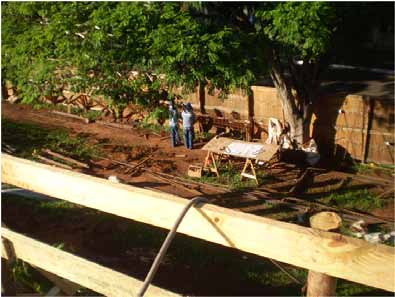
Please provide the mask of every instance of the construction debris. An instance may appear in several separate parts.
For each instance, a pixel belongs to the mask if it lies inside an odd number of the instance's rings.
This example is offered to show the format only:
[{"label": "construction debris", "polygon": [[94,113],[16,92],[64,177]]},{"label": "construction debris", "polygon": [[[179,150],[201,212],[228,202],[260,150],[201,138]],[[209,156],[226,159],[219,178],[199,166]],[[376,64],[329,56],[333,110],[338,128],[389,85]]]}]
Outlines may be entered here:
[{"label": "construction debris", "polygon": [[389,233],[380,232],[376,232],[362,235],[364,236],[362,238],[371,243],[381,243],[388,242],[392,244],[394,244],[395,240],[395,231],[393,231]]},{"label": "construction debris", "polygon": [[6,144],[7,143],[2,143],[2,150],[6,152],[7,153],[12,154],[16,152],[16,149],[10,145]]},{"label": "construction debris", "polygon": [[350,230],[352,231],[352,235],[358,238],[362,238],[371,243],[383,243],[389,241],[389,244],[390,243],[394,244],[395,236],[395,231],[389,232],[390,233],[380,232],[376,232],[368,233],[367,223],[363,220],[359,220],[355,222],[350,226]]},{"label": "construction debris", "polygon": [[33,154],[34,156],[45,163],[52,165],[54,165],[65,169],[72,170],[73,168],[71,166],[57,162],[53,160],[47,158],[37,154]]},{"label": "construction debris", "polygon": [[192,177],[201,178],[202,176],[202,170],[203,170],[202,166],[194,165],[189,165],[188,172],[188,176]]},{"label": "construction debris", "polygon": [[52,150],[46,149],[42,151],[49,155],[50,155],[59,159],[61,159],[68,162],[73,163],[80,167],[89,169],[90,168],[89,165],[86,164],[69,157],[67,157],[59,153],[54,152],[50,151]]},{"label": "construction debris", "polygon": [[279,144],[280,138],[280,136],[282,133],[283,128],[282,125],[278,119],[274,118],[269,118],[268,127],[268,137],[265,143],[268,144]]},{"label": "construction debris", "polygon": [[306,162],[311,166],[315,166],[313,165],[317,164],[320,159],[320,155],[318,151],[318,147],[316,143],[312,137],[307,143],[303,145],[301,149],[306,153]]},{"label": "construction debris", "polygon": [[121,183],[121,182],[118,178],[118,177],[114,175],[110,175],[108,178],[108,180],[114,183]]},{"label": "construction debris", "polygon": [[362,237],[363,235],[363,234],[367,233],[367,225],[365,221],[361,219],[353,223],[350,227],[350,229],[356,237]]},{"label": "construction debris", "polygon": [[146,162],[151,159],[151,156],[149,156],[145,158],[137,164],[128,168],[125,172],[125,174],[129,174],[131,175],[136,172],[139,167],[140,167]]},{"label": "construction debris", "polygon": [[307,188],[313,184],[314,180],[314,174],[312,170],[306,169],[302,175],[298,178],[294,186],[290,189],[289,194],[294,194],[292,195],[299,194],[300,194],[306,191]]}]

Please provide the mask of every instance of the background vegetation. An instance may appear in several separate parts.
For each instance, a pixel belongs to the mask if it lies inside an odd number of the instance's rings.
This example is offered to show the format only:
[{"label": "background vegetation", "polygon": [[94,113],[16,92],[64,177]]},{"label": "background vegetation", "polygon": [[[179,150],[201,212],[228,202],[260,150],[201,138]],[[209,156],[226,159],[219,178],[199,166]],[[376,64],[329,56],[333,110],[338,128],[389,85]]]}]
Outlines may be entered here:
[{"label": "background vegetation", "polygon": [[340,60],[361,47],[366,40],[366,32],[373,27],[393,28],[393,3],[386,4],[310,2],[103,2],[2,2],[2,84],[9,80],[17,88],[18,94],[25,102],[32,102],[43,98],[57,102],[64,89],[99,97],[117,119],[121,117],[123,109],[131,102],[155,108],[161,99],[168,98],[177,86],[186,93],[199,87],[199,98],[204,112],[204,88],[220,90],[224,96],[235,87],[250,92],[250,86],[262,75],[269,75],[279,92],[284,108],[285,116],[291,127],[291,133],[297,142],[301,143],[308,137],[313,106],[316,100],[321,75],[331,61]]}]

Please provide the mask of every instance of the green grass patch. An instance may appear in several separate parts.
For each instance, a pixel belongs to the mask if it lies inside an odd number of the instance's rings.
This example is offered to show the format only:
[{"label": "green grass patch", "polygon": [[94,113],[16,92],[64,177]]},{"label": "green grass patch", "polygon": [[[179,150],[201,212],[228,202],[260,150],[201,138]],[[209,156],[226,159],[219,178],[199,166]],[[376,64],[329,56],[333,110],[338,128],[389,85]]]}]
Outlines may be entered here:
[{"label": "green grass patch", "polygon": [[53,129],[47,128],[31,123],[20,123],[12,121],[6,119],[2,119],[2,141],[16,149],[15,155],[25,158],[31,158],[34,151],[40,152],[43,149],[48,149],[85,161],[91,159],[100,154],[100,149],[96,146],[88,144],[87,136],[72,136],[64,129]]},{"label": "green grass patch", "polygon": [[[286,285],[294,285],[295,281],[290,277],[279,269],[273,267],[269,267],[272,269],[268,269],[268,264],[260,263],[254,264],[256,265],[251,265],[244,271],[244,275],[247,279],[256,281],[265,286],[278,287]],[[307,270],[290,266],[285,264],[280,264],[285,268],[286,266],[286,271],[294,277],[303,284],[307,279]]]},{"label": "green grass patch", "polygon": [[47,215],[56,218],[62,218],[66,216],[77,216],[83,207],[64,200],[52,199],[40,199],[24,197],[14,193],[11,192],[7,193],[2,193],[2,202],[7,203],[11,203],[18,206],[23,207],[28,207],[32,210],[39,215]]},{"label": "green grass patch", "polygon": [[382,199],[378,198],[373,194],[366,189],[362,190],[345,190],[337,193],[333,193],[326,197],[320,200],[326,204],[336,206],[340,208],[353,209],[361,211],[370,211],[374,209],[380,208],[384,206],[384,203]]},{"label": "green grass patch", "polygon": [[17,259],[13,264],[11,269],[14,279],[25,287],[26,287],[37,293],[42,294],[46,294],[50,290],[52,286],[51,282],[44,277],[37,271],[32,268],[29,264],[19,259]]},{"label": "green grass patch", "polygon": [[144,121],[136,123],[137,127],[140,128],[157,133],[166,132],[170,132],[170,127],[153,123],[147,121]]},{"label": "green grass patch", "polygon": [[[243,190],[252,189],[257,187],[255,180],[245,178],[242,181],[240,176],[241,168],[228,164],[227,165],[219,167],[220,176],[218,177],[212,173],[206,173],[198,180],[201,182],[214,185],[222,186],[226,186],[233,190]],[[257,179],[260,184],[270,177],[269,176],[257,170]]]},{"label": "green grass patch", "polygon": [[195,141],[198,142],[206,142],[212,139],[215,135],[214,133],[206,132],[197,132],[199,133],[195,133]]},{"label": "green grass patch", "polygon": [[372,163],[367,164],[361,163],[354,163],[352,169],[355,173],[362,174],[369,174],[373,172],[378,170],[383,172],[387,174],[393,174],[395,171],[395,166],[393,165],[378,164]]}]

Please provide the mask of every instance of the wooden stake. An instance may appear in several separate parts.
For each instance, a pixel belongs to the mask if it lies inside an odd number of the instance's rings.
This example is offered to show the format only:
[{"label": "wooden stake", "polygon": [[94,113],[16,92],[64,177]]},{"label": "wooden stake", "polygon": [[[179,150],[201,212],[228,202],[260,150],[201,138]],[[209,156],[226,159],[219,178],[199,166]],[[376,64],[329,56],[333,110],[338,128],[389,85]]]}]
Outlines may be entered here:
[{"label": "wooden stake", "polygon": [[[1,296],[16,296],[16,291],[15,280],[13,276],[12,269],[13,264],[16,259],[14,248],[12,244],[8,239],[2,238],[2,247],[3,253],[7,254],[7,260],[2,258],[1,288]],[[6,227],[2,222],[2,228]]]},{"label": "wooden stake", "polygon": [[[309,270],[307,284],[308,284],[307,291],[307,297],[326,296],[335,296],[336,292],[336,287],[337,279],[331,276],[311,270]],[[321,212],[311,217],[310,220],[311,227],[320,230],[327,231],[334,230],[338,229],[341,225],[341,219],[336,213],[332,212]]]}]

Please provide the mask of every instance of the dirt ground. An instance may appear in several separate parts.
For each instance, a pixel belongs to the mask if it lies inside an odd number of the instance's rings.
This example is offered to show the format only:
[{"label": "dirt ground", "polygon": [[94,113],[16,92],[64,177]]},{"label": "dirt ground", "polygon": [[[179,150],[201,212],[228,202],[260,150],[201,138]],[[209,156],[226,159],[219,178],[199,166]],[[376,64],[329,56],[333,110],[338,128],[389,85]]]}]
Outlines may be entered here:
[{"label": "dirt ground", "polygon": [[[121,234],[130,228],[130,221],[112,216],[105,215],[109,221],[97,219],[98,213],[92,210],[65,210],[66,215],[55,218],[40,212],[40,216],[30,207],[9,203],[2,204],[2,218],[10,228],[49,243],[64,242],[67,250],[138,278],[143,278],[157,250],[136,246],[128,242],[114,243],[113,235],[117,232]],[[203,163],[206,152],[199,149],[203,144],[199,144],[194,150],[188,150],[182,146],[171,148],[169,139],[152,134],[146,138],[141,130],[133,129],[121,129],[96,123],[86,124],[82,121],[65,117],[46,110],[33,110],[30,106],[2,103],[2,118],[22,123],[29,122],[52,128],[65,128],[75,135],[85,134],[93,145],[105,140],[103,147],[105,157],[122,162],[135,164],[148,156],[152,158],[143,165],[153,171],[164,172],[171,175],[185,177],[190,164]],[[186,198],[190,198],[202,195],[209,197],[211,203],[257,215],[264,216],[296,223],[300,212],[280,206],[268,207],[263,201],[263,196],[253,196],[259,191],[269,196],[287,192],[301,173],[301,169],[291,164],[284,164],[272,170],[273,179],[246,195],[242,195],[238,192],[225,192],[213,187],[188,186],[169,182],[144,170],[130,175],[109,160],[94,160],[89,170],[80,170],[84,173],[106,178],[115,174],[122,182],[135,186],[147,188],[174,194]],[[191,265],[169,260],[172,265],[164,265],[160,268],[155,284],[185,294],[208,295],[273,295],[298,294],[300,286],[293,284],[283,288],[266,286],[261,283],[240,278],[239,274],[233,271],[218,256],[201,269],[194,269]],[[315,201],[316,197],[338,188],[345,177],[344,173],[333,171],[326,171],[314,177],[314,182],[306,193],[296,196],[307,201]],[[381,193],[387,189],[389,183],[393,183],[392,176],[373,175],[388,182],[383,184],[368,180],[352,180],[346,187],[356,189],[369,188],[372,192]],[[217,249],[239,260],[246,257],[250,264],[267,261],[259,257],[204,242],[209,250]],[[394,205],[392,200],[385,208],[372,211],[374,215],[394,221]],[[123,145],[137,145],[143,147],[142,151],[132,151],[122,150]],[[157,249],[166,233],[163,229],[154,228],[158,238]],[[181,257],[177,254],[170,253],[170,257]],[[180,235],[182,243],[184,237]]]},{"label": "dirt ground", "polygon": [[[144,137],[145,132],[137,129],[121,129],[96,123],[86,124],[82,121],[53,113],[45,109],[37,110],[28,105],[2,103],[2,117],[21,123],[30,122],[50,128],[66,128],[71,134],[88,136],[88,141],[94,144],[105,141],[103,147],[105,157],[127,163],[131,160],[131,164],[135,164],[145,157],[150,156],[151,158],[144,166],[155,171],[164,172],[174,175],[186,177],[189,164],[203,164],[206,152],[200,149],[204,144],[195,145],[193,150],[189,150],[182,146],[171,148],[169,139],[153,134]],[[170,184],[164,180],[147,172],[143,171],[132,175],[126,174],[107,160],[94,160],[91,169],[82,172],[97,176],[107,178],[111,175],[115,175],[125,183],[136,186],[154,189],[174,194],[186,198],[190,198],[200,195],[213,195],[223,192],[207,187],[187,187],[174,183]],[[271,174],[275,177],[266,181],[257,190],[275,190],[283,193],[290,189],[300,174],[302,169],[293,164],[282,164],[271,170]],[[326,171],[322,174],[315,174],[314,181],[307,192],[297,197],[308,200],[315,199],[316,197],[337,189],[345,177],[343,173],[335,171]],[[378,194],[387,188],[374,180],[352,180],[348,183],[347,188],[356,189],[367,189]],[[393,176],[384,174],[377,170],[369,173],[375,177],[386,180],[392,185],[394,184]],[[393,219],[394,215],[393,205],[378,211],[381,215]],[[133,146],[137,145],[148,151],[140,152],[123,150],[118,148],[127,145]],[[231,204],[222,206],[234,206],[234,201],[227,201]]]}]

